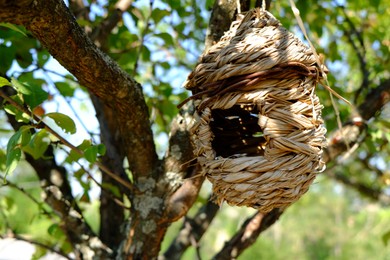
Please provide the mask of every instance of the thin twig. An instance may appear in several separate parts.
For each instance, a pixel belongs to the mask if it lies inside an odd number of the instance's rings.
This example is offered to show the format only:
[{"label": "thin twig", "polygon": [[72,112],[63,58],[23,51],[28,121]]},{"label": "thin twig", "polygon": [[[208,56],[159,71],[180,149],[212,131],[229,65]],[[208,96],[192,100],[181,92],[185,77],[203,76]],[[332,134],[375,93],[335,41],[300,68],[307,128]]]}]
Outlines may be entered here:
[{"label": "thin twig", "polygon": [[241,227],[236,233],[224,246],[219,253],[214,256],[213,259],[217,260],[232,259],[236,259],[241,253],[255,242],[260,234],[274,224],[279,218],[284,211],[276,208],[271,211],[267,213],[262,213],[258,212],[251,217],[246,220]]},{"label": "thin twig", "polygon": [[[64,78],[67,76],[65,75],[64,75],[55,71],[45,68],[41,67],[43,68],[40,68],[42,71],[53,74],[57,76],[59,76]],[[75,79],[67,77],[66,79],[69,80],[73,81],[75,83],[79,84],[79,82]],[[70,73],[69,75],[71,75]]]},{"label": "thin twig", "polygon": [[169,260],[177,259],[181,259],[182,256],[187,248],[193,243],[192,240],[199,242],[203,235],[207,230],[212,221],[216,215],[219,211],[219,206],[216,204],[209,198],[208,202],[200,208],[196,214],[193,218],[185,218],[184,222],[179,233],[164,254],[165,259],[171,259]]},{"label": "thin twig", "polygon": [[[132,209],[123,204],[123,202],[116,198],[112,191],[106,188],[96,180],[90,172],[78,161],[76,161],[76,162],[81,168],[96,185],[102,190],[104,190],[108,192],[108,196],[117,204],[123,208],[128,210]],[[62,149],[63,151],[69,155],[69,152],[64,149]]]},{"label": "thin twig", "polygon": [[[2,91],[0,89],[0,96],[16,108],[18,109],[22,112],[32,116],[32,119],[38,123],[37,127],[42,127],[59,139],[61,143],[68,147],[78,154],[82,156],[84,156],[84,151],[83,151],[77,147],[72,144],[60,135],[54,130],[44,122],[43,122],[41,118],[18,103],[12,99]],[[118,176],[112,172],[105,166],[101,163],[102,162],[97,161],[93,163],[93,164],[97,166],[105,173],[121,184],[123,185],[130,190],[133,190],[133,186],[129,183]]]},{"label": "thin twig", "polygon": [[360,49],[357,45],[353,39],[351,33],[344,28],[342,24],[340,24],[347,37],[348,40],[352,46],[356,53],[359,61],[360,67],[362,74],[363,77],[361,85],[357,91],[356,92],[354,98],[354,100],[355,104],[357,100],[363,90],[363,89],[368,88],[369,84],[369,72],[367,68],[367,64],[366,57],[365,55],[366,51],[362,35],[356,28],[354,24],[351,20],[346,12],[344,7],[343,6],[339,6],[341,9],[343,13],[345,20],[349,26],[351,31],[356,37],[360,46]]},{"label": "thin twig", "polygon": [[[72,112],[74,116],[75,116],[82,127],[85,131],[89,134],[90,138],[96,142],[94,139],[94,136],[89,130],[86,126],[83,120],[80,119],[79,113],[77,113],[72,105],[71,105],[69,100],[65,97],[61,95],[60,95],[68,106]],[[58,92],[58,89],[55,83],[45,70],[43,70],[43,72],[47,78],[50,82],[57,90]]]},{"label": "thin twig", "polygon": [[69,256],[62,252],[47,245],[37,241],[25,238],[21,236],[16,234],[12,231],[12,234],[10,235],[5,236],[0,234],[0,238],[2,239],[11,238],[18,240],[27,242],[34,245],[41,247],[59,255],[60,255],[67,259],[72,260]]},{"label": "thin twig", "polygon": [[145,27],[144,29],[141,33],[141,37],[140,42],[139,49],[136,54],[136,57],[134,67],[132,74],[133,78],[137,73],[138,65],[142,50],[144,47],[145,38],[149,29],[150,24],[150,20],[152,17],[153,6],[154,0],[150,0],[149,5],[149,14],[145,21]]},{"label": "thin twig", "polygon": [[48,211],[41,205],[45,203],[39,201],[32,196],[32,195],[25,191],[26,190],[18,186],[14,183],[8,180],[7,180],[5,176],[1,175],[0,174],[0,179],[6,179],[6,182],[6,183],[0,186],[0,188],[2,187],[6,187],[8,186],[13,188],[19,191],[27,197],[36,204],[37,204],[40,209],[47,215],[50,216],[52,213]]}]

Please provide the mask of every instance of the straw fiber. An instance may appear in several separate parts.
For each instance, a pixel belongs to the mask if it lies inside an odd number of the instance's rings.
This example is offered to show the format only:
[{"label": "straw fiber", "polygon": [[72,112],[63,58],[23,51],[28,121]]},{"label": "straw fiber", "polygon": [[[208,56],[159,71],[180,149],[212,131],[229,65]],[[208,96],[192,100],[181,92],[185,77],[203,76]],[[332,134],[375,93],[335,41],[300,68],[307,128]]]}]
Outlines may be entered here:
[{"label": "straw fiber", "polygon": [[304,45],[299,39],[282,27],[278,20],[266,11],[254,9],[234,22],[229,30],[220,41],[203,54],[198,65],[186,80],[185,87],[192,91],[197,112],[197,118],[193,128],[193,140],[195,147],[195,153],[204,173],[212,184],[215,200],[219,203],[226,202],[232,205],[247,206],[255,208],[266,213],[274,208],[285,208],[300,198],[308,189],[318,172],[324,169],[324,164],[321,160],[322,150],[326,144],[325,133],[321,112],[322,106],[314,92],[316,86],[322,76],[314,55],[310,48]]}]

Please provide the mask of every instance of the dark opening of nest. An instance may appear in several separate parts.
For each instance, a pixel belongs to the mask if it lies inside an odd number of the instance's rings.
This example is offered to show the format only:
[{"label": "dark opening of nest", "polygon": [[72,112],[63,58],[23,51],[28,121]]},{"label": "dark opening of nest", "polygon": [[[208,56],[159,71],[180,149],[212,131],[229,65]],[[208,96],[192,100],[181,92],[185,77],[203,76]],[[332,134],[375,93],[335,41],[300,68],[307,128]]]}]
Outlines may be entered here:
[{"label": "dark opening of nest", "polygon": [[229,109],[216,109],[212,110],[212,119],[210,123],[210,127],[214,135],[214,138],[212,142],[212,146],[217,156],[227,157],[240,155],[245,156],[260,156],[264,154],[264,148],[266,141],[263,135],[262,130],[258,124],[258,111],[255,105],[236,105]]}]

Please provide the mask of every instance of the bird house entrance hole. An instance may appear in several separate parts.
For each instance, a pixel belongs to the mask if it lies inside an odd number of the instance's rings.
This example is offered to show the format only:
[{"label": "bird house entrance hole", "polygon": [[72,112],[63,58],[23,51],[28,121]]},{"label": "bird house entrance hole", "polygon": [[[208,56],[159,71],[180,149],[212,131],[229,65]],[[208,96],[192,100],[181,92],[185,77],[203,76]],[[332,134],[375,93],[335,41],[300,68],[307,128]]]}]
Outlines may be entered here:
[{"label": "bird house entrance hole", "polygon": [[210,128],[214,135],[214,139],[212,141],[212,146],[217,156],[228,158],[234,156],[264,156],[264,149],[266,142],[265,138],[263,137],[263,133],[258,123],[258,113],[257,106],[253,104],[247,105],[240,104],[242,105],[235,105],[228,109],[215,109],[211,110],[212,118],[210,122]]}]

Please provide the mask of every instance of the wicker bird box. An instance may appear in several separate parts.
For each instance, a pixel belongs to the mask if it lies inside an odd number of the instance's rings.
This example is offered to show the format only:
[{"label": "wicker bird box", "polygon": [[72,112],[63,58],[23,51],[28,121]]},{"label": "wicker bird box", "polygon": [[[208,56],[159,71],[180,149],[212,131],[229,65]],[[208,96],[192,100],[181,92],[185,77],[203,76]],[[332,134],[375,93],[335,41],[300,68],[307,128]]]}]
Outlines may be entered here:
[{"label": "wicker bird box", "polygon": [[254,9],[233,23],[230,29],[219,42],[202,55],[200,62],[188,78],[185,87],[192,91],[197,113],[197,121],[193,128],[193,138],[195,153],[204,173],[213,186],[213,192],[218,203],[226,202],[232,205],[247,206],[255,208],[263,212],[267,212],[274,208],[285,208],[300,198],[308,189],[318,172],[324,168],[324,164],[321,160],[322,150],[326,144],[325,133],[321,112],[322,106],[314,92],[316,85],[322,77],[321,71],[316,62],[316,58],[310,48],[304,45],[299,39],[282,27],[279,21],[266,11]]}]

